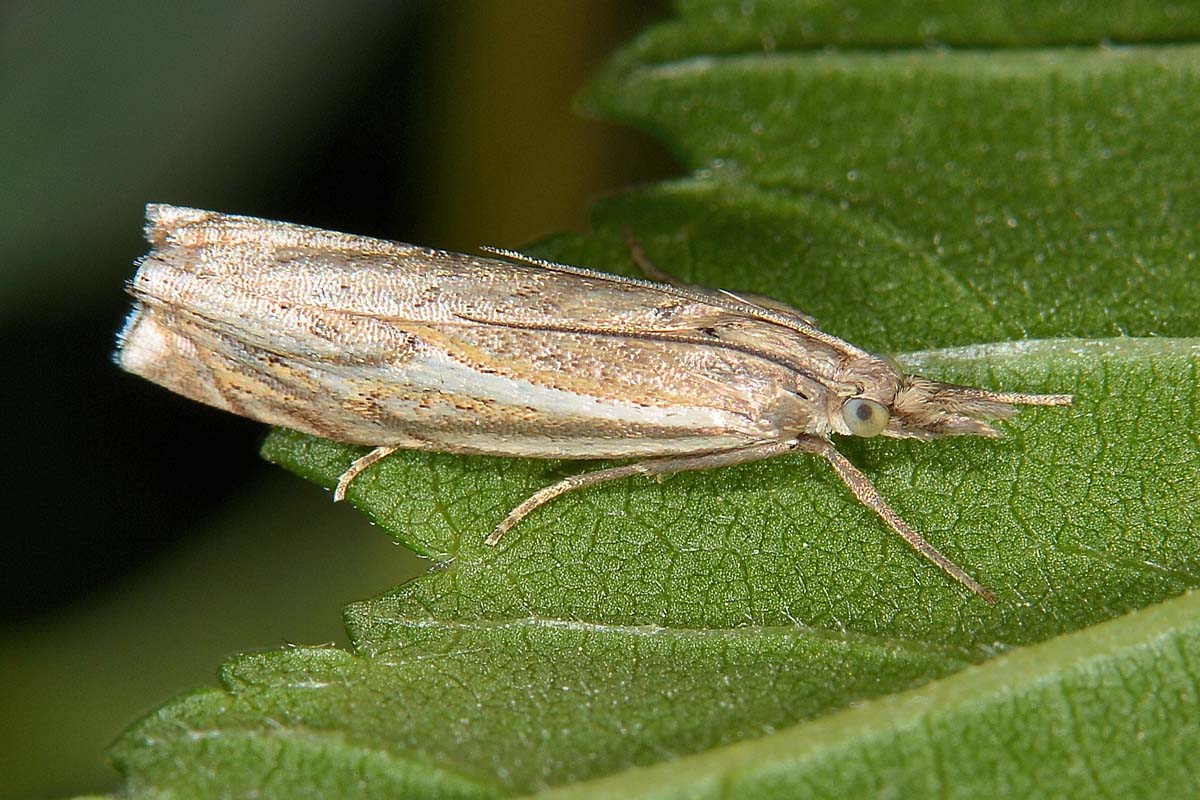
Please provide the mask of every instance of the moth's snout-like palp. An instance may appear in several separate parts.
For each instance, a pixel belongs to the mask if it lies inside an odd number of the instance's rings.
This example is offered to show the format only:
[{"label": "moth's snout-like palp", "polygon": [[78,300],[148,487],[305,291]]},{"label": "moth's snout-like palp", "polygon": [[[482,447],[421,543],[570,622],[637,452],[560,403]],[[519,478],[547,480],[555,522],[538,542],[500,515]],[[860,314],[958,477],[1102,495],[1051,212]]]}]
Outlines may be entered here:
[{"label": "moth's snout-like palp", "polygon": [[997,392],[929,380],[915,375],[905,375],[892,404],[890,421],[882,435],[898,438],[911,438],[924,440],[953,435],[975,435],[997,438],[1001,433],[989,422],[1011,418],[1019,405],[1050,406],[1071,406],[1073,396],[1065,394],[1026,394]]}]

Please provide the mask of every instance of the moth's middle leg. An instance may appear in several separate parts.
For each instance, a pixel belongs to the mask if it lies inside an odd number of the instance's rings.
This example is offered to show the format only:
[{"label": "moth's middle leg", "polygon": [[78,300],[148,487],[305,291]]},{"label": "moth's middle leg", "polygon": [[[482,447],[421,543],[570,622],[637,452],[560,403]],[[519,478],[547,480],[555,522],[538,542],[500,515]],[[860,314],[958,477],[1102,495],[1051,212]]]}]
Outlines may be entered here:
[{"label": "moth's middle leg", "polygon": [[484,541],[488,546],[495,546],[508,530],[533,511],[557,497],[571,491],[637,475],[660,476],[683,472],[701,470],[760,460],[794,450],[798,443],[794,440],[787,440],[726,451],[687,456],[658,458],[627,465],[593,471],[571,476],[536,492],[512,510]]}]

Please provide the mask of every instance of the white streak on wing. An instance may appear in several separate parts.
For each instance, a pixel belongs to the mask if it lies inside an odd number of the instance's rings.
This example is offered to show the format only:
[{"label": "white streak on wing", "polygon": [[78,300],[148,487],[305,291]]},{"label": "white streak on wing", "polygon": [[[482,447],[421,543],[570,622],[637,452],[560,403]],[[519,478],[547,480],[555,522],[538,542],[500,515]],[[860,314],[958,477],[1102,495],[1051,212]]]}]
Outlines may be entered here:
[{"label": "white streak on wing", "polygon": [[[413,401],[404,398],[384,399],[384,430],[405,431],[404,421],[424,417],[426,423],[455,416],[455,430],[448,430],[437,441],[450,449],[469,449],[481,452],[519,456],[603,458],[721,450],[779,438],[782,433],[754,425],[749,419],[720,409],[698,406],[646,406],[626,401],[592,397],[494,373],[482,373],[432,350],[398,367],[370,371],[369,381],[399,384],[417,391],[433,391],[490,402],[496,406],[534,410],[549,422],[599,420],[612,431],[615,426],[633,431],[650,426],[675,430],[680,434],[661,439],[635,435],[579,438],[540,436],[529,430],[507,434],[489,428],[474,432],[461,429],[461,416],[471,412],[455,411],[450,403],[443,411],[417,409]],[[339,382],[348,395],[354,393],[347,388],[367,376],[349,372]]]},{"label": "white streak on wing", "polygon": [[534,407],[549,417],[573,418],[601,416],[608,420],[696,429],[709,427],[732,428],[744,427],[745,422],[741,417],[716,409],[699,406],[673,407],[647,406],[618,400],[602,399],[492,373],[482,373],[434,352],[430,358],[413,360],[408,370],[423,385],[453,394],[490,399],[502,405]]},{"label": "white streak on wing", "polygon": [[617,440],[596,440],[589,442],[531,436],[505,437],[484,433],[454,433],[445,435],[439,442],[440,447],[421,449],[429,449],[520,458],[599,459],[648,458],[702,454],[737,449],[746,446],[745,440],[717,437],[672,438],[668,447],[665,441],[645,438],[629,438]]}]

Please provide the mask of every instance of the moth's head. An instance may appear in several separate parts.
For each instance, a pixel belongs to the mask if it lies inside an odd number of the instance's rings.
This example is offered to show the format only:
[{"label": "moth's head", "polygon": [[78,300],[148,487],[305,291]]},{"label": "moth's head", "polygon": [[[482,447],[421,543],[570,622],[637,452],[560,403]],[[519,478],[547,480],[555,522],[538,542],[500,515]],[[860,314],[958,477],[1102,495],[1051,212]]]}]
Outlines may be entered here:
[{"label": "moth's head", "polygon": [[1020,405],[1058,406],[1071,404],[1072,396],[1004,393],[934,381],[915,375],[902,375],[891,361],[884,361],[893,369],[892,380],[871,382],[860,392],[841,399],[833,427],[838,432],[866,438],[878,436],[927,440],[949,435],[973,435],[995,437],[1002,435],[990,422],[1010,418]]}]

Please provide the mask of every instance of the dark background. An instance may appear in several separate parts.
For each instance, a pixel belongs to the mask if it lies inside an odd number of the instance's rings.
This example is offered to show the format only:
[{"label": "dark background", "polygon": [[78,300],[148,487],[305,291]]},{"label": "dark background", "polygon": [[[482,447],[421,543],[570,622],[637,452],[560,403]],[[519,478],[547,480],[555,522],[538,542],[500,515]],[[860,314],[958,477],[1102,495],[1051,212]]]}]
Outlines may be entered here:
[{"label": "dark background", "polygon": [[666,176],[675,167],[651,141],[631,130],[579,117],[572,101],[617,46],[666,11],[660,4],[620,0],[466,0],[459,2],[6,3],[0,7],[0,329],[5,370],[0,407],[6,513],[0,559],[0,797],[49,796],[110,789],[117,778],[102,762],[102,748],[133,718],[182,689],[209,682],[224,655],[292,643],[344,642],[339,608],[428,568],[327,494],[257,459],[264,426],[196,405],[118,370],[109,359],[128,301],[121,288],[141,252],[142,205],[151,200],[273,218],[459,250],[486,244],[516,248],[553,232],[586,229],[589,200],[628,184]]}]

